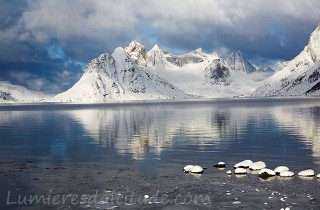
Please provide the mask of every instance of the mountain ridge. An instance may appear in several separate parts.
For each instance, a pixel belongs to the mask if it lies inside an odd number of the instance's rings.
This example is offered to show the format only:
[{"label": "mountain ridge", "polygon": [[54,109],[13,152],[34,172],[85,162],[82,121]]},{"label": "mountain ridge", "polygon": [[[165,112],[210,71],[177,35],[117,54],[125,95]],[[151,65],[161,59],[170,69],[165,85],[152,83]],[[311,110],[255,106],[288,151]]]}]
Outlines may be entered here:
[{"label": "mountain ridge", "polygon": [[181,99],[196,97],[206,97],[210,98],[223,97],[243,97],[250,96],[255,97],[316,95],[320,95],[320,25],[312,33],[306,47],[292,60],[281,63],[275,71],[270,68],[258,69],[243,57],[240,51],[234,52],[224,60],[215,53],[206,53],[200,48],[185,54],[177,55],[162,50],[159,46],[155,45],[148,51],[138,41],[133,41],[125,48],[117,47],[112,54],[106,53],[100,55],[96,58],[92,59],[79,81],[68,90],[53,97],[27,90],[26,88],[8,83],[0,82],[0,102],[37,102],[42,101],[65,102],[100,102],[134,100]]}]

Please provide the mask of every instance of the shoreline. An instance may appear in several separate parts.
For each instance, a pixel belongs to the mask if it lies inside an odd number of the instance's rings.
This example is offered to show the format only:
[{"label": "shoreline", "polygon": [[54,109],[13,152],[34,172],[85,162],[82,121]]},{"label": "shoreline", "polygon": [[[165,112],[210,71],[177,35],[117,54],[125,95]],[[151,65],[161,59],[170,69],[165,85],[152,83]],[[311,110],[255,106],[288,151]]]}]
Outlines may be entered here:
[{"label": "shoreline", "polygon": [[67,108],[70,107],[74,108],[89,107],[97,108],[100,107],[125,106],[154,105],[163,105],[200,104],[216,104],[229,102],[230,104],[235,103],[241,104],[243,102],[247,103],[248,102],[256,103],[263,102],[270,102],[268,103],[277,102],[293,102],[291,101],[300,102],[312,102],[318,100],[320,100],[320,96],[291,96],[289,97],[242,97],[220,98],[209,98],[187,99],[171,99],[149,100],[128,100],[124,101],[102,102],[84,102],[80,103],[76,102],[30,102],[22,103],[20,102],[0,103],[0,110],[2,109],[16,107],[36,107],[63,107]]},{"label": "shoreline", "polygon": [[[249,174],[245,176],[227,176],[224,172],[216,169],[214,173],[207,173],[197,176],[185,174],[180,170],[175,170],[170,173],[166,172],[156,175],[142,175],[136,170],[123,167],[117,167],[108,170],[98,163],[94,164],[54,165],[50,167],[40,166],[33,161],[22,162],[2,163],[0,176],[2,180],[7,181],[1,192],[1,207],[8,209],[41,209],[50,207],[56,209],[93,209],[97,208],[108,209],[116,208],[121,209],[192,209],[196,208],[205,209],[236,209],[240,208],[251,209],[278,209],[287,207],[295,209],[315,208],[320,205],[318,198],[320,194],[319,190],[320,183],[316,178],[307,180],[296,177],[290,179],[278,178],[263,180],[259,178],[254,174]],[[35,199],[30,204],[31,200],[22,200],[26,197]],[[13,186],[12,183],[16,178],[20,178]],[[42,195],[45,200],[38,200]],[[22,186],[28,182],[28,186]]]}]

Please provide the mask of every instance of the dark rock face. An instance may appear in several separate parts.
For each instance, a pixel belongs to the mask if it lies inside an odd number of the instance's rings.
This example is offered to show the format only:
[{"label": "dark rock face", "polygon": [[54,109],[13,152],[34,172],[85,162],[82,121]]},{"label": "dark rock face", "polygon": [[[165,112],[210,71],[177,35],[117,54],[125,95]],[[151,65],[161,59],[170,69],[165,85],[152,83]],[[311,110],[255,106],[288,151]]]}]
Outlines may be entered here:
[{"label": "dark rock face", "polygon": [[212,84],[216,84],[223,83],[227,82],[227,79],[230,74],[229,69],[226,65],[223,60],[219,59],[215,59],[217,60],[213,60],[211,64],[205,69],[205,79]]},{"label": "dark rock face", "polygon": [[6,92],[0,91],[0,100],[8,100],[10,97],[10,93]]}]

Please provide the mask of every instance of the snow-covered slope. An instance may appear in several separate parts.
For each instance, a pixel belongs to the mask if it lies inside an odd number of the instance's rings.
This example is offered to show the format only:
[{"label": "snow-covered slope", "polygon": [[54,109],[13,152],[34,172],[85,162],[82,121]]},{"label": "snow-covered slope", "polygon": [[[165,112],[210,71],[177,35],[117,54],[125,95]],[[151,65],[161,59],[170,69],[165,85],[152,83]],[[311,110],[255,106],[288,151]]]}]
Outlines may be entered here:
[{"label": "snow-covered slope", "polygon": [[241,52],[239,50],[238,52],[234,52],[226,59],[226,63],[229,67],[231,69],[236,71],[240,71],[240,72],[248,74],[257,71],[257,69],[248,61],[244,59]]},{"label": "snow-covered slope", "polygon": [[163,79],[147,68],[143,67],[146,65],[146,54],[143,54],[144,50],[139,43],[131,43],[129,47],[125,49],[121,48],[116,48],[112,55],[108,54],[102,54],[97,58],[92,60],[85,72],[78,82],[71,88],[65,92],[57,95],[53,99],[53,101],[62,102],[103,102],[119,100],[135,100],[158,99],[180,99],[189,97],[188,95]]},{"label": "snow-covered slope", "polygon": [[51,97],[50,95],[46,95],[46,94],[29,90],[24,87],[16,85],[14,85],[8,82],[4,81],[0,81],[0,102],[42,102],[50,99]]},{"label": "snow-covered slope", "polygon": [[320,29],[319,25],[316,30],[311,34],[308,45],[304,49],[299,55],[292,60],[281,65],[278,71],[272,76],[265,81],[264,84],[255,91],[252,96],[294,96],[314,94],[319,95],[320,93]]},{"label": "snow-covered slope", "polygon": [[249,95],[254,91],[256,87],[260,86],[263,79],[271,75],[257,72],[253,75],[244,73],[238,70],[233,70],[228,66],[224,60],[219,57],[216,53],[206,53],[199,49],[183,55],[176,55],[163,51],[156,44],[147,54],[151,63],[150,68],[155,70],[154,71],[159,75],[185,92],[194,95],[202,97],[216,98],[221,97],[231,97]]}]

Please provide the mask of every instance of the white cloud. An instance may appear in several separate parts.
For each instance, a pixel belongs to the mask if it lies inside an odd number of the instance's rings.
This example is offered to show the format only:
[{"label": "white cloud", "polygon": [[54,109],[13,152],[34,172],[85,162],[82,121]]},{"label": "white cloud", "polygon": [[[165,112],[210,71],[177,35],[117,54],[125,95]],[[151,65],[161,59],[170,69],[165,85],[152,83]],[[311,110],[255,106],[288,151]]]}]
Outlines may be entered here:
[{"label": "white cloud", "polygon": [[[126,46],[133,39],[137,39],[151,45],[156,40],[160,46],[167,46],[183,50],[190,50],[201,47],[208,51],[225,49],[224,51],[241,49],[252,55],[263,56],[273,54],[273,60],[276,56],[285,57],[286,53],[296,54],[298,49],[306,40],[300,39],[307,36],[320,20],[320,14],[318,10],[320,4],[320,0],[270,0],[266,1],[256,0],[160,0],[53,0],[27,0],[27,5],[20,16],[14,16],[19,18],[14,21],[10,18],[12,26],[0,31],[0,45],[4,46],[9,49],[6,53],[0,52],[0,60],[5,60],[15,59],[16,54],[21,53],[20,57],[31,58],[24,55],[28,53],[28,48],[16,42],[26,42],[45,47],[54,44],[60,45],[64,50],[66,57],[83,62],[88,62],[92,58],[103,52],[110,52],[117,46]],[[269,34],[273,27],[279,28],[275,35]]]},{"label": "white cloud", "polygon": [[33,0],[29,0],[27,8],[17,23],[14,30],[11,29],[10,33],[18,33],[20,38],[24,40],[32,38],[40,42],[48,42],[52,36],[62,40],[77,37],[83,37],[105,41],[116,40],[118,35],[140,33],[135,29],[141,24],[140,19],[144,18],[161,34],[165,35],[187,33],[190,35],[195,35],[199,33],[209,33],[217,28],[253,36],[253,35],[266,32],[265,28],[277,24],[289,27],[298,27],[294,24],[294,20],[317,22],[320,20],[320,15],[318,11],[320,4],[319,0],[310,0],[306,1],[298,0],[285,0],[281,1],[273,0],[266,1],[254,0],[244,0],[240,1],[228,0],[218,0],[214,1],[206,0],[164,0],[160,1],[156,0],[119,0],[115,1],[109,0]]}]

